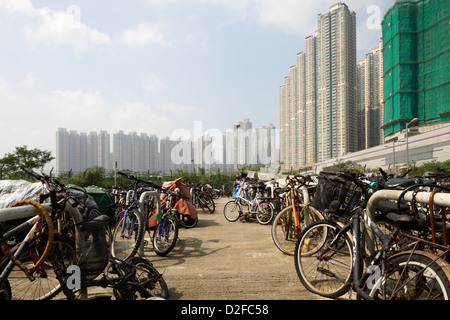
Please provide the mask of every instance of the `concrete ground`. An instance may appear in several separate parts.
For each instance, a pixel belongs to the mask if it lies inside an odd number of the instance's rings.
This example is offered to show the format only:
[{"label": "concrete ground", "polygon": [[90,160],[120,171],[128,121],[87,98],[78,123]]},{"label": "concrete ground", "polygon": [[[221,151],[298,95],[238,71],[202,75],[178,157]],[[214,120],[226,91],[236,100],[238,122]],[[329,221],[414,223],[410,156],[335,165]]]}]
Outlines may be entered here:
[{"label": "concrete ground", "polygon": [[307,291],[299,281],[295,269],[293,256],[287,256],[277,249],[273,242],[271,235],[271,225],[260,225],[256,220],[251,222],[228,222],[223,215],[223,206],[231,198],[221,198],[216,201],[216,210],[212,215],[199,209],[199,223],[194,229],[180,229],[179,239],[173,251],[164,257],[159,257],[149,248],[145,250],[145,255],[164,276],[170,292],[169,300],[314,300],[323,299]]},{"label": "concrete ground", "polygon": [[[197,227],[190,229],[180,228],[179,238],[175,247],[167,256],[161,257],[155,254],[146,233],[146,238],[149,242],[144,251],[144,257],[149,259],[164,278],[169,288],[169,295],[168,300],[197,300],[200,304],[201,300],[229,301],[234,300],[302,300],[322,300],[326,299],[306,290],[298,279],[294,264],[294,257],[286,255],[277,249],[273,242],[271,235],[271,225],[261,225],[256,220],[248,222],[228,222],[223,215],[224,204],[232,198],[221,198],[216,201],[216,211],[212,214],[199,210],[199,221]],[[100,287],[96,288],[89,287],[88,292],[88,297],[105,294],[111,295],[111,290]],[[64,295],[60,294],[57,299],[65,299]]]}]

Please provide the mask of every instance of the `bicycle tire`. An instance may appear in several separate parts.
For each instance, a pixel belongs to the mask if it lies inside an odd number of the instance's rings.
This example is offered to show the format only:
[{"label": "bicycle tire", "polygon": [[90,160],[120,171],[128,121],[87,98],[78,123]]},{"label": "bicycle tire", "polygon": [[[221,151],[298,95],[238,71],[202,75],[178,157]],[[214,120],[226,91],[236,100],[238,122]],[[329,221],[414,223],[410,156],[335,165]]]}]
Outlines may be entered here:
[{"label": "bicycle tire", "polygon": [[257,207],[256,218],[258,222],[262,225],[266,225],[272,222],[272,221],[274,217],[274,210],[273,206],[270,202],[264,201],[260,203],[259,203]]},{"label": "bicycle tire", "polygon": [[182,214],[178,212],[177,213],[177,218],[181,227],[191,229],[189,228],[194,228],[198,223],[198,216],[197,214],[195,218],[191,218],[190,215],[186,214]]},{"label": "bicycle tire", "polygon": [[164,256],[171,252],[175,246],[177,241],[179,230],[179,223],[166,212],[161,218],[156,227],[154,231],[152,240],[154,249],[156,254],[160,256]]},{"label": "bicycle tire", "polygon": [[202,208],[206,208],[209,212],[211,214],[215,212],[215,203],[211,196],[207,195],[200,195],[199,198],[200,205]]},{"label": "bicycle tire", "polygon": [[[350,239],[346,233],[342,234],[336,244],[331,247],[330,243],[341,228],[335,223],[328,221],[319,221],[311,224],[302,231],[296,244],[294,258],[296,271],[299,279],[307,290],[318,295],[330,298],[337,298],[350,291],[350,280],[352,276],[353,264],[352,266],[353,255],[352,244]],[[329,254],[323,255],[324,251],[328,250]]]},{"label": "bicycle tire", "polygon": [[214,199],[210,196],[209,200],[210,204],[208,207],[208,211],[209,210],[211,214],[215,212],[215,206],[216,208],[215,204]]},{"label": "bicycle tire", "polygon": [[134,257],[131,263],[136,267],[135,282],[137,283],[137,287],[134,294],[138,293],[143,298],[147,299],[156,297],[166,299],[169,297],[169,292],[168,287],[163,277],[148,259]]},{"label": "bicycle tire", "polygon": [[324,218],[321,212],[311,206],[303,204],[299,204],[295,206],[298,214],[300,223],[300,229],[296,230],[295,227],[295,220],[293,214],[293,207],[289,206],[285,208],[277,214],[272,224],[271,233],[273,241],[277,248],[284,253],[290,255],[294,255],[295,247],[300,232],[312,222],[323,220]]},{"label": "bicycle tire", "polygon": [[51,253],[46,260],[35,272],[35,280],[30,282],[30,280],[17,268],[13,269],[11,276],[12,298],[15,300],[49,300],[55,297],[62,291],[62,287],[54,268],[55,267],[64,270],[70,265],[74,263],[76,255],[75,245],[72,240],[65,237],[60,237],[56,236],[53,242]]},{"label": "bicycle tire", "polygon": [[380,284],[384,284],[386,295],[386,300],[450,300],[450,284],[449,273],[443,270],[443,265],[447,268],[447,263],[442,259],[438,259],[434,261],[437,257],[425,252],[418,252],[414,253],[406,252],[387,258],[388,271],[379,279],[371,290],[369,294],[373,299],[383,299],[382,293],[383,289]]},{"label": "bicycle tire", "polygon": [[120,260],[125,260],[136,255],[143,241],[145,228],[143,215],[136,209],[130,210],[119,218],[111,238],[110,251],[112,256]]},{"label": "bicycle tire", "polygon": [[224,215],[226,219],[230,222],[234,222],[238,220],[242,213],[242,209],[241,205],[238,201],[232,200],[228,202],[227,202],[224,207]]},{"label": "bicycle tire", "polygon": [[0,301],[7,301],[11,300],[11,293],[12,293],[9,281],[7,280],[9,279],[5,279],[5,281],[0,286]]}]

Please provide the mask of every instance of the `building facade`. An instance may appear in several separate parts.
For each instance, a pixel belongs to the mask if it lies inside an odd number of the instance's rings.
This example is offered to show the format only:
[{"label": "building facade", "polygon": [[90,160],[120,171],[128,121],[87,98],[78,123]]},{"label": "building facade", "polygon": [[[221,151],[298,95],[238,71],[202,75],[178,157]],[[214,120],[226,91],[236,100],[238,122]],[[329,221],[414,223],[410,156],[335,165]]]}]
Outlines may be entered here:
[{"label": "building facade", "polygon": [[394,140],[412,119],[417,118],[416,126],[428,126],[450,121],[450,2],[446,0],[397,0],[394,4],[386,13],[382,22],[383,50],[383,86],[384,118],[382,127],[386,141]]},{"label": "building facade", "polygon": [[257,128],[252,128],[252,122],[248,119],[244,119],[235,124],[233,129],[227,130],[224,134],[218,130],[202,132],[194,139],[187,140],[175,139],[164,137],[160,139],[154,134],[118,131],[112,135],[112,145],[110,134],[106,131],[84,133],[60,128],[56,133],[56,174],[61,175],[71,171],[75,175],[89,168],[100,166],[106,169],[129,170],[133,172],[156,174],[170,174],[180,170],[193,171],[203,169],[209,172],[219,170],[223,172],[235,170],[247,165],[254,166],[258,165],[269,166],[279,165],[279,145],[278,134],[274,125],[270,124]]},{"label": "building facade", "polygon": [[358,146],[357,137],[356,56],[356,14],[348,8],[346,4],[339,2],[329,7],[328,13],[318,15],[318,25],[315,34],[305,38],[305,52],[297,53],[297,64],[290,67],[290,75],[284,78],[284,82],[280,89],[280,160],[282,164],[282,170],[290,170],[309,166],[315,163],[351,152],[356,151]]},{"label": "building facade", "polygon": [[110,160],[110,136],[106,131],[96,132],[89,132],[89,134],[82,132],[78,132],[74,130],[68,130],[60,127],[56,133],[56,163],[55,174],[59,176],[70,172],[76,174],[81,172],[88,168],[99,166],[108,169],[111,167]]},{"label": "building facade", "polygon": [[378,145],[384,143],[384,136],[381,127],[383,120],[383,67],[382,42],[380,41],[378,46],[372,49],[371,52],[367,53],[365,58],[360,60],[357,66],[357,118],[358,124],[357,128],[358,146],[358,150],[370,148]]},{"label": "building facade", "polygon": [[130,132],[126,133],[122,131],[118,131],[113,134],[113,145],[112,160],[114,164],[114,167],[120,170],[130,170],[134,172],[147,172],[154,173],[160,171],[159,162],[160,164],[159,142],[156,135],[150,135],[143,133]]}]

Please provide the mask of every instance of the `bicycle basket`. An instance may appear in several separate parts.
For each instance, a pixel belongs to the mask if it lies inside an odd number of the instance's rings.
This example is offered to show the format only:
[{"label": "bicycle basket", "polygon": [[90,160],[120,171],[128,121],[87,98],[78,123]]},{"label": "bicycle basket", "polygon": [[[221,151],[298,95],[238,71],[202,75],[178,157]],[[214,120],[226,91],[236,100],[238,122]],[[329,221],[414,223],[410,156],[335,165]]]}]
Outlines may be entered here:
[{"label": "bicycle basket", "polygon": [[313,199],[312,206],[320,211],[329,210],[327,211],[342,214],[350,212],[359,201],[362,195],[362,190],[351,181],[345,179],[340,176],[332,174],[322,174],[322,172],[318,178],[318,185]]},{"label": "bicycle basket", "polygon": [[76,235],[77,240],[76,243],[76,250],[77,264],[80,268],[82,276],[86,279],[93,279],[103,272],[108,262],[108,257],[106,237],[105,222],[99,219],[96,219],[88,221],[83,221],[80,230]]}]

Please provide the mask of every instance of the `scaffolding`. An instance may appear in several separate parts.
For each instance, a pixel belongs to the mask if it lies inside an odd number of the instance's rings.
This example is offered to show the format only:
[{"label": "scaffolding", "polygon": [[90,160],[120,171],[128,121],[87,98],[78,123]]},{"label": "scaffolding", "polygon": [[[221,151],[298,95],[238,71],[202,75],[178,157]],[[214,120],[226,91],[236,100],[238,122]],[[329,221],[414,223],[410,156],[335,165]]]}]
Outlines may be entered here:
[{"label": "scaffolding", "polygon": [[406,123],[413,118],[419,118],[419,125],[450,121],[450,0],[397,0],[385,15],[382,23],[383,51],[383,95],[384,105],[383,124],[382,128],[385,136],[405,128]]}]

